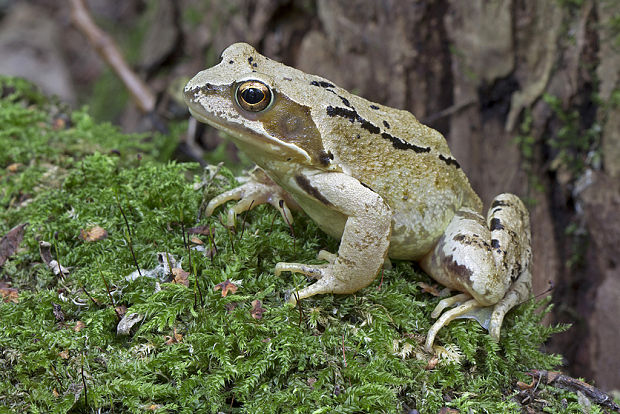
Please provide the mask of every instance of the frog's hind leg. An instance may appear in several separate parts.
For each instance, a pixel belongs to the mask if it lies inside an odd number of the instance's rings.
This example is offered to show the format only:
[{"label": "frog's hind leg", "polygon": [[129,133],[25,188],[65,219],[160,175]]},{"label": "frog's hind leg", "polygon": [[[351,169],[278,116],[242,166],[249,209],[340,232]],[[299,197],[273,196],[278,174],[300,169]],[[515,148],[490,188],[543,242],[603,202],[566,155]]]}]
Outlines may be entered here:
[{"label": "frog's hind leg", "polygon": [[[530,248],[529,215],[519,198],[511,194],[500,194],[494,201],[486,219],[477,211],[465,207],[457,211],[434,249],[420,261],[422,268],[438,282],[453,290],[464,292],[478,304],[466,302],[449,311],[437,321],[431,330],[427,347],[432,346],[432,340],[440,328],[458,316],[477,316],[482,307],[493,307],[488,330],[493,338],[499,339],[499,334],[504,315],[513,307],[527,298],[531,285],[531,277],[529,266],[531,252]],[[467,299],[458,294],[457,298],[443,299],[432,314],[435,318],[447,307]]]},{"label": "frog's hind leg", "polygon": [[505,314],[514,307],[523,302],[529,297],[532,283],[531,266],[530,228],[529,213],[519,198],[512,194],[500,194],[494,199],[488,213],[487,222],[491,230],[492,244],[498,246],[495,252],[496,262],[507,268],[506,274],[510,276],[510,286],[503,298],[495,304],[489,326],[489,333],[495,340],[499,340],[501,327]]}]

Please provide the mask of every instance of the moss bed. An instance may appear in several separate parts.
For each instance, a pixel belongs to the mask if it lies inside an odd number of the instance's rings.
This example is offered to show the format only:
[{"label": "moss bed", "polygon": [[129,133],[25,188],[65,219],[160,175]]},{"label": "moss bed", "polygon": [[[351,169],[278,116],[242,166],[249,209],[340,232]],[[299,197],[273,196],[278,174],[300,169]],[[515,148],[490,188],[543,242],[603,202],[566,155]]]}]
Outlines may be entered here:
[{"label": "moss bed", "polygon": [[[215,178],[194,164],[180,164],[165,160],[176,139],[173,135],[125,135],[109,124],[96,124],[85,110],[72,111],[40,95],[34,86],[16,79],[1,78],[0,111],[0,234],[27,222],[21,243],[0,269],[0,412],[139,412],[184,413],[201,412],[400,413],[415,409],[422,413],[461,412],[489,413],[533,411],[582,413],[576,394],[541,385],[526,408],[516,381],[530,382],[529,369],[557,369],[562,357],[544,353],[544,340],[563,328],[540,325],[549,301],[528,301],[507,315],[499,344],[492,341],[484,329],[472,320],[457,320],[441,331],[435,344],[442,346],[438,359],[423,352],[423,339],[432,322],[430,312],[438,300],[425,286],[434,282],[409,262],[396,262],[367,288],[351,296],[324,295],[302,301],[300,309],[285,303],[289,293],[310,283],[302,275],[273,276],[277,261],[314,262],[318,249],[337,250],[337,244],[300,213],[290,227],[273,208],[261,205],[240,218],[236,230],[226,228],[221,208],[213,217],[203,217],[202,206],[214,195],[235,185],[233,175],[223,167]],[[154,274],[160,251],[170,260],[176,259],[184,272]],[[66,270],[56,275],[41,254],[40,242],[49,242],[49,252]],[[116,333],[120,317],[133,314],[138,322],[124,335]],[[107,237],[91,236],[92,229],[106,230]],[[589,412],[602,412],[596,405]]]}]

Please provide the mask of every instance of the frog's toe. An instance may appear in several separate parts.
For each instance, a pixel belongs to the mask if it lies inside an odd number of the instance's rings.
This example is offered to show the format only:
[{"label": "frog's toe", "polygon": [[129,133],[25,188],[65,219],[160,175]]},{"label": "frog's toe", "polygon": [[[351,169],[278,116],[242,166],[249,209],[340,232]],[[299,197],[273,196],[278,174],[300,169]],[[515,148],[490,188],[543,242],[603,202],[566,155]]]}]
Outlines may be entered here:
[{"label": "frog's toe", "polygon": [[333,264],[339,255],[332,253],[325,250],[320,250],[318,254],[317,255],[317,259],[321,260],[325,260],[331,264]]},{"label": "frog's toe", "polygon": [[278,276],[283,272],[300,273],[312,278],[317,279],[321,279],[325,274],[328,264],[320,265],[311,265],[299,263],[294,263],[280,262],[275,265],[275,275]]},{"label": "frog's toe", "polygon": [[205,213],[208,217],[212,215],[216,208],[224,204],[229,201],[234,200],[238,200],[242,198],[243,192],[240,186],[236,188],[225,192],[224,192],[216,196],[210,200],[205,209]]},{"label": "frog's toe", "polygon": [[462,293],[453,296],[442,299],[436,306],[432,312],[431,317],[435,319],[438,318],[445,309],[452,306],[456,304],[462,303],[472,298],[470,294]]},{"label": "frog's toe", "polygon": [[319,294],[333,294],[352,293],[345,284],[340,283],[337,279],[324,268],[322,268],[323,277],[312,284],[298,291],[293,291],[289,299],[289,303],[295,304],[300,300]]},{"label": "frog's toe", "polygon": [[425,344],[425,350],[430,353],[432,353],[434,340],[440,329],[448,324],[456,318],[467,313],[476,308],[480,307],[480,304],[474,299],[470,299],[464,303],[444,313],[433,325],[428,332]]}]

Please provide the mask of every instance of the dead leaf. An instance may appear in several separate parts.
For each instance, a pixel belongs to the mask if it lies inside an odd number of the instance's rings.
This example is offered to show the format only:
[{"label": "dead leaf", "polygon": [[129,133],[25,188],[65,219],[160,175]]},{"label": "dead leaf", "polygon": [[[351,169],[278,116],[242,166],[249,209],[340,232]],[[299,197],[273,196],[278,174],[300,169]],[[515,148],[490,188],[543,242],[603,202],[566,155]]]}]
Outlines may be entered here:
[{"label": "dead leaf", "polygon": [[121,317],[122,317],[126,314],[127,310],[127,306],[123,305],[118,305],[120,306],[116,306],[115,310],[117,314]]},{"label": "dead leaf", "polygon": [[314,388],[314,383],[316,383],[317,379],[313,377],[311,377],[307,379],[307,384],[312,388]]},{"label": "dead leaf", "polygon": [[78,320],[74,328],[72,329],[76,332],[80,332],[85,326],[85,323],[81,321]]},{"label": "dead leaf", "polygon": [[55,387],[54,387],[52,391],[53,396],[56,398],[58,398],[60,395]]},{"label": "dead leaf", "polygon": [[5,287],[0,287],[0,295],[2,298],[3,302],[7,303],[11,302],[14,303],[18,303],[19,299],[18,298],[18,289]]},{"label": "dead leaf", "polygon": [[440,292],[436,285],[430,285],[423,282],[418,282],[418,286],[421,288],[423,292],[428,293],[436,297],[440,296]]},{"label": "dead leaf", "polygon": [[459,411],[457,410],[446,407],[442,407],[439,412],[439,414],[459,414]]},{"label": "dead leaf", "polygon": [[174,277],[172,283],[183,285],[187,287],[189,286],[189,279],[188,281],[189,272],[182,270],[184,269],[178,268],[172,268],[172,273]]},{"label": "dead leaf", "polygon": [[21,166],[23,166],[23,164],[19,163],[12,163],[6,167],[6,170],[11,173],[14,173],[18,171]]},{"label": "dead leaf", "polygon": [[43,260],[45,264],[49,266],[50,262],[52,261],[51,248],[51,244],[48,242],[44,241],[40,241],[39,244],[39,250],[41,259]]},{"label": "dead leaf", "polygon": [[192,236],[190,239],[191,242],[195,244],[202,245],[205,243],[202,240],[196,236]]},{"label": "dead leaf", "polygon": [[69,357],[69,352],[68,350],[64,350],[58,353],[58,355],[63,359],[68,359]]},{"label": "dead leaf", "polygon": [[55,260],[51,260],[48,265],[48,266],[56,276],[61,276],[62,279],[70,274],[70,267],[65,267],[61,265]]},{"label": "dead leaf", "polygon": [[255,319],[261,319],[263,314],[266,310],[267,309],[262,308],[262,304],[260,300],[255,300],[251,302],[251,303],[253,307],[250,312],[252,317]]},{"label": "dead leaf", "polygon": [[161,405],[157,404],[151,404],[145,408],[150,411],[155,411],[160,409],[161,407]]},{"label": "dead leaf", "polygon": [[426,367],[424,368],[427,370],[431,370],[435,368],[439,361],[439,359],[437,356],[433,356],[428,362]]},{"label": "dead leaf", "polygon": [[117,335],[130,335],[132,327],[142,320],[144,317],[137,313],[133,312],[125,314],[117,326]]},{"label": "dead leaf", "polygon": [[225,306],[224,306],[227,312],[228,313],[232,312],[237,306],[237,303],[233,302],[228,302],[230,303],[225,304]]},{"label": "dead leaf", "polygon": [[174,328],[173,335],[174,336],[165,336],[167,339],[165,343],[168,345],[172,345],[173,344],[182,342],[183,337],[182,334],[177,333],[176,328]]},{"label": "dead leaf", "polygon": [[66,129],[67,122],[66,121],[64,118],[59,117],[59,118],[54,119],[52,127],[55,131]]},{"label": "dead leaf", "polygon": [[203,225],[205,226],[200,226],[189,228],[186,230],[188,234],[211,235],[211,230],[209,226]]},{"label": "dead leaf", "polygon": [[517,385],[519,389],[524,390],[530,389],[534,387],[536,382],[534,378],[530,384],[521,381],[517,381]]},{"label": "dead leaf", "polygon": [[222,297],[226,297],[229,292],[233,294],[237,291],[238,287],[228,279],[214,286],[214,290],[217,291],[221,289],[222,291],[221,293]]},{"label": "dead leaf", "polygon": [[25,228],[29,223],[24,223],[14,227],[5,234],[0,241],[0,266],[2,266],[10,256],[14,254],[23,239]]},{"label": "dead leaf", "polygon": [[62,323],[63,322],[65,321],[65,316],[63,311],[62,310],[60,305],[52,302],[53,309],[53,313],[57,321]]},{"label": "dead leaf", "polygon": [[92,242],[101,240],[107,237],[108,233],[105,229],[101,227],[96,225],[86,230],[82,229],[80,231],[80,235],[79,237],[83,240],[87,242]]}]

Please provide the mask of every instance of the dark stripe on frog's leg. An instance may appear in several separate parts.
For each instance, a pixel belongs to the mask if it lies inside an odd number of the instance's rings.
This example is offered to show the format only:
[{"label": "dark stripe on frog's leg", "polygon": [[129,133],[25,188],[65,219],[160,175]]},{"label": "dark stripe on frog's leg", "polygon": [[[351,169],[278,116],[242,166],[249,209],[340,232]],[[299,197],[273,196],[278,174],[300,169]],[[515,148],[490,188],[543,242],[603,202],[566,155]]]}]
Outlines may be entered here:
[{"label": "dark stripe on frog's leg", "polygon": [[498,230],[503,230],[504,228],[504,226],[502,224],[500,219],[496,217],[495,217],[491,219],[490,225],[490,229],[491,231]]},{"label": "dark stripe on frog's leg", "polygon": [[306,193],[327,206],[332,206],[332,203],[320,193],[317,189],[312,186],[310,182],[305,176],[301,175],[295,176],[295,180],[299,187],[306,192]]},{"label": "dark stripe on frog's leg", "polygon": [[325,166],[328,166],[334,158],[333,152],[332,154],[331,151],[326,152],[324,151],[320,151],[318,158],[320,163]]}]

